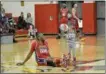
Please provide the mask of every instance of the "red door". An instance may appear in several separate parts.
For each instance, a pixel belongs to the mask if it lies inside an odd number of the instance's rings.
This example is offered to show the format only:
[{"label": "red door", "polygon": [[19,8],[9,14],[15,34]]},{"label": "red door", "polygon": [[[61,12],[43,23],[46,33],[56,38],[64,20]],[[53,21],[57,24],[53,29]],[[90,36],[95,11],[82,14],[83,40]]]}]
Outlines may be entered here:
[{"label": "red door", "polygon": [[58,19],[59,9],[58,4],[38,4],[36,5],[35,6],[35,20],[36,28],[39,30],[37,31],[45,34],[57,34],[58,32],[58,27],[59,23]]},{"label": "red door", "polygon": [[86,34],[96,34],[96,27],[97,29],[96,24],[97,26],[96,21],[96,9],[95,5],[96,7],[95,3],[83,3],[82,6],[82,10],[83,24],[83,33]]}]

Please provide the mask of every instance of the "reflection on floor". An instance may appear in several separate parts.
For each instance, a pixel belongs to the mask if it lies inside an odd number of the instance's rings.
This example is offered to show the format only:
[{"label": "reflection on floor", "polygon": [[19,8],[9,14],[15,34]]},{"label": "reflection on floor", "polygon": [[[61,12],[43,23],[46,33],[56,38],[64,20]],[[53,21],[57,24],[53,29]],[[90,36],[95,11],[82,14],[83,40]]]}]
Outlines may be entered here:
[{"label": "reflection on floor", "polygon": [[[33,55],[29,61],[23,66],[16,66],[17,61],[18,62],[22,62],[25,58],[27,54],[29,51],[31,41],[26,38],[17,38],[18,42],[19,43],[11,44],[2,44],[1,47],[1,65],[2,73],[25,73],[48,72],[55,73],[53,72],[59,73],[64,72],[81,73],[104,73],[105,71],[105,67],[104,69],[105,64],[104,55],[104,46],[105,38],[103,37],[90,36],[86,36],[84,41],[80,41],[75,43],[77,44],[76,47],[77,64],[77,66],[75,69],[72,65],[69,70],[62,70],[62,68],[54,67],[56,68],[48,67],[38,67],[35,61],[35,54],[33,54]],[[63,53],[67,53],[68,52],[66,43],[64,39],[56,40],[56,38],[54,37],[47,37],[47,40],[49,44],[50,52],[51,56],[56,57],[61,57]],[[43,70],[44,69],[46,70]]]}]

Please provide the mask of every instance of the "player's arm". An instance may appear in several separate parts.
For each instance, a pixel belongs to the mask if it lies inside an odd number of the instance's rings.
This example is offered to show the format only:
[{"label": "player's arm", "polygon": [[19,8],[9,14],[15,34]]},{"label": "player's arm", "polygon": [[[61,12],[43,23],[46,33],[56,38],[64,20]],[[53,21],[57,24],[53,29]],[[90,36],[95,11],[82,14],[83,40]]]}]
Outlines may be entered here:
[{"label": "player's arm", "polygon": [[33,52],[30,51],[25,59],[22,63],[23,64],[24,64],[29,60],[33,53]]},{"label": "player's arm", "polygon": [[31,49],[24,61],[21,63],[17,63],[17,65],[24,65],[31,57],[33,53],[35,48],[34,43],[31,44]]}]

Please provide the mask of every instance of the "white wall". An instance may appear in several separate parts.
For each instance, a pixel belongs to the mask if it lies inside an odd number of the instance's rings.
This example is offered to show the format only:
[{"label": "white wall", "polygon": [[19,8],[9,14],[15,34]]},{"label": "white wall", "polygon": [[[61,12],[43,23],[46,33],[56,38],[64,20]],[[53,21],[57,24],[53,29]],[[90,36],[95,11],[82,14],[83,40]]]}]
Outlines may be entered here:
[{"label": "white wall", "polygon": [[[25,18],[28,12],[29,14],[29,11],[32,15],[33,20],[33,24],[35,24],[35,19],[34,14],[35,16],[34,11],[34,5],[37,4],[50,4],[50,2],[37,2],[31,1],[33,2],[27,2],[29,1],[24,2],[24,6],[22,8],[20,1],[15,2],[11,1],[12,2],[6,1],[2,1],[3,6],[7,14],[8,13],[12,13],[14,18],[14,16],[19,16],[21,12],[25,12],[24,13]],[[54,2],[52,3],[56,3],[58,2]]]},{"label": "white wall", "polygon": [[[39,0],[35,0],[35,3],[34,0],[32,1],[24,0],[25,2],[24,1],[24,5],[22,8],[20,1],[22,0],[14,0],[16,1],[12,0],[1,0],[1,4],[2,3],[4,8],[5,8],[6,13],[12,13],[14,18],[14,16],[19,16],[21,12],[24,12],[25,18],[27,14],[29,11],[32,15],[33,20],[33,24],[35,24],[35,21],[34,14],[35,16],[34,11],[34,5],[37,4],[50,4],[50,1],[49,3],[50,0],[43,0],[40,2],[37,1]],[[91,3],[95,0],[84,0],[84,3]],[[52,3],[58,3],[56,0]],[[47,1],[48,1],[48,2],[47,3]]]},{"label": "white wall", "polygon": [[84,0],[84,3],[91,3],[95,2],[95,0]]}]

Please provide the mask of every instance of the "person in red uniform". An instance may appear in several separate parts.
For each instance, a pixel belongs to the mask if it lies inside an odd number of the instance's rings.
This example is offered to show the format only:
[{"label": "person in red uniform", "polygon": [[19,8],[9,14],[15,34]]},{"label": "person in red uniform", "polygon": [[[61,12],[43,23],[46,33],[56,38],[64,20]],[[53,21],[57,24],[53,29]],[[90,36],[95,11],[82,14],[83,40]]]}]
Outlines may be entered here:
[{"label": "person in red uniform", "polygon": [[77,13],[77,9],[78,5],[75,3],[73,3],[72,6],[72,13],[71,11],[72,15],[70,19],[73,26],[76,32],[79,30],[78,21],[80,21],[80,19],[78,17]]},{"label": "person in red uniform", "polygon": [[63,17],[67,17],[68,12],[68,8],[67,8],[66,4],[63,4],[63,6],[60,10],[60,15]]},{"label": "person in red uniform", "polygon": [[30,51],[26,58],[23,62],[19,63],[16,64],[19,65],[23,65],[29,60],[33,53],[34,51],[36,55],[36,60],[39,66],[40,65],[44,65],[56,67],[57,63],[61,64],[60,63],[59,61],[56,61],[50,56],[49,51],[48,44],[46,40],[44,38],[42,33],[37,33],[37,40],[33,40],[32,42]]},{"label": "person in red uniform", "polygon": [[61,24],[64,24],[66,26],[68,23],[68,16],[67,16],[69,12],[68,8],[67,8],[66,4],[63,4],[62,8],[60,10],[60,21],[59,25],[60,23],[59,28],[59,33],[57,37],[56,38],[56,39],[60,39],[61,37],[61,29],[60,28]]},{"label": "person in red uniform", "polygon": [[72,6],[72,13],[71,11],[72,14],[70,20],[74,30],[75,30],[76,34],[79,40],[80,37],[81,39],[80,34],[79,28],[78,21],[80,22],[80,19],[78,18],[77,9],[78,5],[75,3],[73,3]]}]

